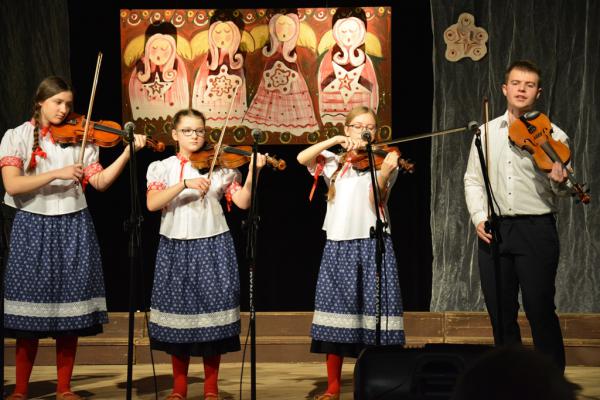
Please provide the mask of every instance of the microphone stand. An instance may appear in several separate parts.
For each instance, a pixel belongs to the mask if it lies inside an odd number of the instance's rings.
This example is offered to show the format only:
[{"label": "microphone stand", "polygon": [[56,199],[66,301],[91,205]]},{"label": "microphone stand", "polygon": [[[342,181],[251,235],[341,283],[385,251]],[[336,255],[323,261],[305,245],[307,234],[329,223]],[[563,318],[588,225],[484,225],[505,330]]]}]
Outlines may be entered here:
[{"label": "microphone stand", "polygon": [[4,203],[0,203],[0,336],[1,343],[0,350],[0,363],[2,366],[0,370],[0,394],[4,399],[4,392],[5,386],[4,381],[4,353],[5,349],[4,342],[5,337],[4,326],[4,286],[5,264],[5,253],[8,247],[6,238],[5,229]]},{"label": "microphone stand", "polygon": [[130,263],[129,304],[127,370],[126,399],[131,400],[132,396],[133,347],[135,306],[136,292],[135,269],[139,262],[139,251],[141,247],[141,223],[143,219],[141,215],[138,196],[137,175],[137,166],[135,154],[135,141],[133,132],[134,128],[133,124],[125,124],[125,131],[126,132],[125,139],[129,142],[130,156],[130,203],[131,209],[129,218],[124,224],[125,231],[129,232],[129,249],[128,254]]},{"label": "microphone stand", "polygon": [[376,263],[375,282],[375,316],[376,320],[375,331],[375,345],[378,346],[381,344],[381,274],[383,258],[385,251],[384,238],[383,234],[387,223],[383,223],[380,213],[380,195],[376,177],[376,171],[373,151],[372,146],[372,139],[369,131],[365,131],[362,135],[362,139],[367,142],[366,149],[369,162],[369,168],[373,192],[376,221],[375,227],[370,227],[370,237],[375,238],[376,244],[376,248],[375,259]]},{"label": "microphone stand", "polygon": [[[502,286],[499,249],[499,245],[502,240],[499,229],[499,217],[494,210],[491,185],[489,180],[488,171],[485,158],[483,152],[481,140],[481,133],[477,126],[470,123],[468,128],[473,131],[475,135],[475,144],[477,149],[486,191],[489,214],[488,220],[485,224],[485,231],[492,234],[492,240],[490,246],[494,267],[494,275],[496,294],[496,306],[497,320],[495,336],[497,345],[501,346],[504,345],[503,308],[501,301]],[[495,325],[492,322],[492,327]]]},{"label": "microphone stand", "polygon": [[256,190],[258,177],[256,163],[258,152],[258,142],[259,134],[253,134],[254,142],[253,141],[252,152],[253,156],[250,168],[252,174],[251,193],[251,201],[247,220],[243,222],[243,227],[247,230],[246,251],[246,258],[248,263],[249,273],[249,325],[251,349],[250,353],[251,385],[251,400],[256,400],[256,322],[255,299],[255,282],[257,237],[258,225],[260,218],[257,212],[257,207]]}]

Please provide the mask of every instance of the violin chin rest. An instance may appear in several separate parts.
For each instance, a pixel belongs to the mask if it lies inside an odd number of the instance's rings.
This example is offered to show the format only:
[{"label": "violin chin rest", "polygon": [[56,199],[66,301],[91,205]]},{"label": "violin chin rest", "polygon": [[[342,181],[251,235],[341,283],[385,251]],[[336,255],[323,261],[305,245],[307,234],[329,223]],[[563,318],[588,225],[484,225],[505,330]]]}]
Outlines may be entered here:
[{"label": "violin chin rest", "polygon": [[528,120],[533,120],[537,118],[540,114],[540,111],[533,110],[524,114],[524,117]]}]

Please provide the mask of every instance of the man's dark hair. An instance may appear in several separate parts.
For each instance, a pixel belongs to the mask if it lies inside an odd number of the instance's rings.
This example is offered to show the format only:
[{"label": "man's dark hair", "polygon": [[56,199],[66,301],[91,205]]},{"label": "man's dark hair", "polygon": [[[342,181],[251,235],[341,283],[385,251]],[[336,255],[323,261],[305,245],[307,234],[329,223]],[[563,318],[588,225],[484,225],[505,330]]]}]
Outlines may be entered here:
[{"label": "man's dark hair", "polygon": [[534,62],[527,60],[519,60],[510,64],[505,73],[505,83],[508,83],[508,78],[511,71],[515,69],[536,73],[539,78],[538,83],[538,87],[541,87],[542,79],[541,70]]}]

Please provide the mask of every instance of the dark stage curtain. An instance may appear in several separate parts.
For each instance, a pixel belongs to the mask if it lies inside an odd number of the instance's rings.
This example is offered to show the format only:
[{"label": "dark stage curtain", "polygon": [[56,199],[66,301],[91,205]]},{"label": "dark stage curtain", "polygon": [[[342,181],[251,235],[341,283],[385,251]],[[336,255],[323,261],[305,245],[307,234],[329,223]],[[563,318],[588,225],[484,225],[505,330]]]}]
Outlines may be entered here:
[{"label": "dark stage curtain", "polygon": [[2,96],[2,107],[0,107],[0,131],[2,136],[7,129],[15,127],[32,116],[32,99],[38,84],[45,77],[51,75],[59,75],[70,81],[69,26],[67,0],[50,0],[42,2],[38,0],[9,0],[0,2],[0,28],[1,32],[0,49],[0,70],[2,78],[0,82],[0,92]]},{"label": "dark stage curtain", "polygon": [[[8,129],[16,127],[32,116],[32,101],[39,82],[47,76],[58,75],[70,82],[69,37],[69,20],[67,0],[49,0],[41,4],[39,0],[9,0],[0,2],[0,77],[0,103],[0,139]],[[15,210],[2,204],[2,234],[8,236]],[[4,187],[0,178],[0,197],[4,197]]]},{"label": "dark stage curtain", "polygon": [[[506,103],[501,91],[505,69],[511,62],[520,59],[532,59],[542,68],[543,92],[536,109],[544,112],[569,135],[574,167],[579,181],[588,183],[592,196],[600,194],[600,160],[597,156],[600,150],[600,116],[599,112],[600,88],[600,2],[592,0],[570,1],[507,0],[453,1],[431,0],[431,6],[434,41],[434,104],[432,125],[435,130],[463,126],[470,120],[482,120],[482,97],[490,98],[490,120],[505,112]],[[472,138],[469,134],[457,134],[437,138],[432,141],[431,176],[431,220],[434,261],[433,270],[432,310],[482,310],[484,306],[479,281],[477,265],[476,234],[470,221],[464,198],[463,179]],[[558,216],[558,226],[561,244],[560,264],[557,279],[556,303],[559,312],[600,312],[600,226],[599,197],[593,197],[590,205],[576,204],[568,198],[561,201]],[[478,62],[466,58],[454,63],[446,60],[443,33],[464,11],[475,15],[475,24],[489,32],[488,54]]]}]

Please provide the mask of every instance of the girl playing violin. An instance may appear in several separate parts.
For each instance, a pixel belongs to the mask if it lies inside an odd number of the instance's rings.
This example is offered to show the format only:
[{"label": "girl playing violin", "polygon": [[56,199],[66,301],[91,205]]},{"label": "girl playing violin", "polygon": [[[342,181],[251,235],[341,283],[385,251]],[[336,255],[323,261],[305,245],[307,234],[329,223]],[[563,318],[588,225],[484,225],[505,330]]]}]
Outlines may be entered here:
[{"label": "girl playing violin", "polygon": [[[191,165],[190,156],[205,145],[205,116],[195,109],[184,109],[174,114],[172,136],[179,146],[179,154],[150,164],[147,174],[147,206],[150,211],[162,210],[159,243],[151,302],[151,314],[149,328],[152,348],[164,351],[172,356],[174,387],[167,399],[185,399],[187,395],[187,375],[190,356],[202,356],[205,374],[204,399],[216,400],[218,396],[218,376],[221,354],[240,350],[239,281],[235,248],[220,202],[223,195],[244,210],[250,206],[252,175],[251,169],[243,186],[238,169],[215,168],[210,180]],[[257,171],[265,165],[265,155],[258,155]]]},{"label": "girl playing violin", "polygon": [[[329,187],[327,211],[323,228],[326,232],[327,238],[318,278],[315,302],[315,309],[311,331],[312,338],[311,353],[326,353],[328,381],[328,387],[325,393],[317,396],[318,400],[339,399],[343,356],[356,357],[365,345],[375,343],[375,239],[370,238],[370,227],[375,226],[376,218],[373,190],[369,171],[358,171],[345,161],[346,155],[337,155],[326,149],[338,144],[348,151],[364,148],[366,143],[361,139],[361,133],[367,130],[374,134],[376,127],[376,114],[368,107],[358,106],[349,112],[345,120],[344,136],[336,136],[315,144],[299,153],[297,160],[307,167],[312,174],[322,174]],[[381,345],[404,344],[404,338],[401,297],[395,256],[388,226],[385,230],[385,249],[381,277],[382,298]],[[390,152],[386,156],[377,175],[377,183],[381,201],[380,207],[387,221],[387,196],[398,175],[398,153]]]},{"label": "girl playing violin", "polygon": [[[16,385],[8,400],[27,399],[28,385],[40,338],[51,337],[56,338],[57,382],[56,398],[62,400],[76,400],[82,398],[71,391],[70,384],[79,336],[95,335],[102,332],[102,325],[108,322],[99,245],[83,191],[87,182],[100,191],[104,191],[114,182],[128,162],[130,154],[128,147],[106,170],[100,165],[98,147],[93,144],[86,144],[83,164],[77,164],[81,147],[77,145],[62,146],[54,142],[51,131],[65,120],[72,108],[73,98],[72,89],[62,78],[51,76],[41,82],[36,92],[32,119],[4,134],[0,146],[0,165],[5,190],[5,203],[17,209],[12,229],[5,279],[5,306],[4,323],[6,336],[16,338]],[[145,145],[145,136],[135,136],[135,148],[139,149]]]}]

